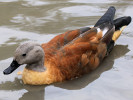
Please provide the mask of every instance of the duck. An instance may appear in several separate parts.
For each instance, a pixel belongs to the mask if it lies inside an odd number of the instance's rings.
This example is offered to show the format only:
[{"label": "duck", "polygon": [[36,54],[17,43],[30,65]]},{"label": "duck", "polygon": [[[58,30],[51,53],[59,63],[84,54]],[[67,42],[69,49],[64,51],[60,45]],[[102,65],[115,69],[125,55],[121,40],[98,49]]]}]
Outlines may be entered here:
[{"label": "duck", "polygon": [[67,32],[60,34],[54,37],[53,39],[46,43],[41,44],[34,42],[28,42],[24,43],[17,47],[16,51],[15,52],[13,60],[9,67],[2,72],[6,75],[10,74],[20,66],[24,64],[26,64],[26,65],[22,73],[21,72],[23,82],[24,84],[35,85],[40,85],[49,84],[57,82],[62,82],[67,80],[71,80],[83,76],[83,75],[91,72],[97,68],[100,64],[110,53],[112,51],[116,41],[119,37],[126,26],[130,24],[131,20],[131,16],[126,16],[118,18],[114,20],[115,12],[116,11],[115,7],[112,6],[108,8],[108,9],[102,17],[98,20],[94,26],[95,27],[84,27],[79,29],[67,31]]}]

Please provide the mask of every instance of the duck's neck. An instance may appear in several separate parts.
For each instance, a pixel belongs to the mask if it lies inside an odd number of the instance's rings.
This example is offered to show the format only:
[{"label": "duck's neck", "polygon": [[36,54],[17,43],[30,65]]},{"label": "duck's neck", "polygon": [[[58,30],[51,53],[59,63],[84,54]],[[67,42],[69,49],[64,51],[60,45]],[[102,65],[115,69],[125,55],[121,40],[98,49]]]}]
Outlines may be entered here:
[{"label": "duck's neck", "polygon": [[[36,85],[49,84],[55,82],[59,82],[63,80],[62,73],[59,71],[61,70],[59,70],[52,65],[47,63],[47,64],[44,65],[47,66],[46,70],[42,72],[36,71],[38,70],[31,67],[29,67],[27,66],[24,70],[22,75],[22,79],[24,83],[25,84]],[[39,67],[43,69],[45,68],[42,68],[42,66]],[[34,66],[33,64],[32,66]]]},{"label": "duck's neck", "polygon": [[47,70],[43,72],[39,72],[27,69],[28,68],[25,68],[22,75],[22,79],[24,83],[24,84],[35,85],[49,84],[55,82],[55,77]]},{"label": "duck's neck", "polygon": [[39,61],[31,64],[27,64],[26,68],[30,70],[36,71],[39,72],[44,72],[45,70],[44,63],[44,59],[43,59]]}]

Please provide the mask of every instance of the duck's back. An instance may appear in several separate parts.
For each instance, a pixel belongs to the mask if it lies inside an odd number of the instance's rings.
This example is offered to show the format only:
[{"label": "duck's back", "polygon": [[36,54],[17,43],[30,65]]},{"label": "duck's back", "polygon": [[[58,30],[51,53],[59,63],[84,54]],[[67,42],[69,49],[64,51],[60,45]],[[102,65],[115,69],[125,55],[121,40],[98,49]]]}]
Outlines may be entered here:
[{"label": "duck's back", "polygon": [[53,66],[55,69],[55,67],[60,70],[61,74],[64,80],[65,79],[69,79],[80,76],[81,75],[89,72],[94,69],[99,65],[101,60],[103,59],[106,54],[106,47],[105,43],[104,43],[100,41],[102,37],[102,36],[101,32],[96,32],[98,31],[97,28],[93,28],[89,30],[80,35],[72,40],[66,44],[57,49],[54,52],[52,56],[47,52],[45,51],[46,49],[43,50],[47,53],[45,53],[45,61],[46,63],[50,63],[50,66]]},{"label": "duck's back", "polygon": [[42,44],[42,49],[43,47],[44,51],[50,55],[52,55],[56,53],[56,51],[57,51],[61,48],[69,43],[82,34],[87,31],[91,29],[92,28],[86,27],[78,29],[74,30],[71,30],[66,32],[62,34],[60,34],[55,37],[50,41],[48,43]]},{"label": "duck's back", "polygon": [[[112,49],[114,45],[114,41],[112,39],[115,29],[113,22],[114,15],[115,13],[115,9],[114,7],[110,7],[108,10],[95,25],[96,27],[90,29],[89,27],[85,28],[67,32],[63,34],[57,36],[49,42],[45,44],[42,45],[43,48],[45,53],[45,61],[46,67],[49,66],[52,71],[52,68],[54,73],[51,73],[56,75],[54,76],[61,76],[62,80],[69,79],[80,76],[81,75],[89,72],[93,70],[98,67],[98,66],[103,59]],[[55,69],[58,70],[59,73],[57,73],[56,74]]]}]

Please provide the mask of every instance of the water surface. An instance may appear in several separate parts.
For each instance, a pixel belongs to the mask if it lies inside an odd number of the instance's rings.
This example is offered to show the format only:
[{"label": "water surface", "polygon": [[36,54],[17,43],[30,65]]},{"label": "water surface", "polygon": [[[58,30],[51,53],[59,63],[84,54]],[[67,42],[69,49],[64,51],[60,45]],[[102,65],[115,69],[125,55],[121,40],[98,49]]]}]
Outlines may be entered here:
[{"label": "water surface", "polygon": [[86,0],[0,0],[0,13],[1,11],[0,18],[0,100],[74,100],[72,99],[79,100],[133,100],[133,39],[133,32],[132,34],[133,23],[130,24],[124,31],[122,35],[118,40],[113,50],[110,55],[103,61],[99,68],[95,70],[95,71],[80,78],[65,82],[61,83],[55,83],[50,85],[38,86],[34,86],[24,85],[22,81],[21,82],[21,77],[16,74],[18,70],[23,70],[24,66],[22,66],[15,71],[15,72],[10,75],[6,76],[3,75],[3,70],[9,66],[13,58],[14,51],[19,44],[28,41],[35,41],[41,43],[47,42],[48,41],[58,34],[65,32],[65,31],[75,29],[86,26],[93,26],[100,17],[102,16],[109,6],[115,6],[117,10],[115,18],[129,15],[133,18],[133,1],[131,0]]}]

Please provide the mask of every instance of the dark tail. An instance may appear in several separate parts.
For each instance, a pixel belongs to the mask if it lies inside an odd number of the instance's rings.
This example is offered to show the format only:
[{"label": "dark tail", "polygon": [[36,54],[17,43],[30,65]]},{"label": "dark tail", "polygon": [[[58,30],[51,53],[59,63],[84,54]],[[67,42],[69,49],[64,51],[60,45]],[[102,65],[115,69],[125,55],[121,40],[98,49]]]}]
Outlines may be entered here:
[{"label": "dark tail", "polygon": [[131,21],[131,17],[127,16],[129,17],[122,17],[115,20],[113,20],[114,18],[116,9],[112,6],[107,10],[107,11],[96,23],[94,27],[97,27],[101,29],[103,33],[103,38],[100,40],[105,43],[106,43],[107,47],[107,54],[110,53],[110,50],[111,52],[114,46],[114,42],[115,43],[112,39],[113,35],[116,30],[118,30],[123,26],[128,25]]},{"label": "dark tail", "polygon": [[131,17],[129,16],[124,16],[126,17],[121,17],[116,19],[113,21],[115,26],[115,31],[120,30],[120,29],[122,26],[126,26],[130,24],[131,20]]},{"label": "dark tail", "polygon": [[[129,25],[131,21],[131,17],[129,16],[125,17],[121,17],[114,20],[113,22],[115,26],[115,31],[120,30],[121,27]],[[111,40],[109,44],[107,46],[107,55],[111,52],[114,46],[115,42],[114,40]],[[115,33],[114,34],[115,36]],[[117,38],[118,38],[118,37],[117,36]]]}]

